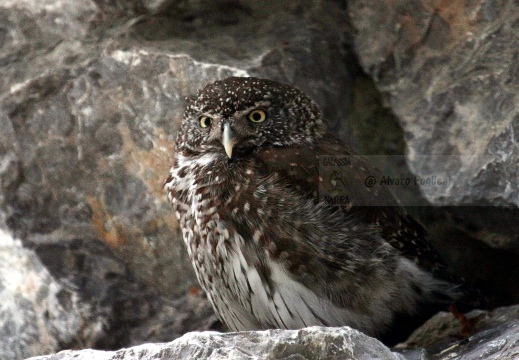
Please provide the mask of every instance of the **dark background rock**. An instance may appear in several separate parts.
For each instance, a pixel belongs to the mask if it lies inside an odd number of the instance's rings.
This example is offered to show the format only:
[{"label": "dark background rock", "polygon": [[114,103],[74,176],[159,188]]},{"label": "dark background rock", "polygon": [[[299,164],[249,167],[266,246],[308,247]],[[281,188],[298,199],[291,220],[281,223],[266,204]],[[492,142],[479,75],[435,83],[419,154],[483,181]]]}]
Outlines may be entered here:
[{"label": "dark background rock", "polygon": [[[169,341],[189,330],[221,329],[199,289],[171,210],[161,187],[169,168],[175,135],[181,118],[185,98],[207,83],[230,75],[267,77],[298,86],[320,104],[332,132],[365,155],[378,155],[377,166],[401,176],[426,175],[440,170],[455,174],[457,187],[441,194],[424,188],[394,189],[402,201],[428,227],[431,240],[458,275],[483,288],[496,306],[519,301],[518,180],[517,105],[518,7],[517,2],[482,0],[465,4],[457,1],[434,8],[419,0],[382,2],[321,0],[257,2],[249,1],[96,0],[67,2],[23,0],[0,3],[0,228],[16,235],[28,251],[32,251],[59,286],[71,285],[80,308],[89,308],[83,317],[94,324],[103,319],[96,331],[82,332],[69,327],[66,342],[52,336],[31,349],[33,355],[74,346],[113,349],[149,341]],[[418,154],[477,155],[477,161],[470,165],[452,161],[421,162]]]},{"label": "dark background rock", "polygon": [[[460,2],[441,3],[435,6],[423,0],[382,2],[352,1],[350,5],[353,23],[356,29],[355,48],[364,69],[372,76],[392,110],[398,118],[405,134],[408,164],[413,173],[424,176],[445,171],[452,176],[454,185],[441,191],[425,187],[421,189],[425,198],[433,205],[457,207],[450,209],[470,227],[487,228],[475,236],[493,247],[519,251],[518,224],[506,220],[518,215],[517,208],[519,201],[519,146],[515,137],[519,124],[518,92],[519,86],[519,73],[517,65],[519,49],[512,45],[519,43],[519,3],[512,1],[477,1],[464,5]],[[418,157],[422,155],[447,155],[443,157],[431,157],[430,162]],[[474,205],[473,209],[462,208]],[[385,36],[374,36],[375,32]]]},{"label": "dark background rock", "polygon": [[519,305],[499,308],[491,312],[474,311],[467,314],[467,318],[477,320],[471,330],[472,334],[466,338],[460,337],[462,330],[461,322],[450,313],[441,312],[432,318],[414,332],[406,342],[398,346],[405,356],[407,352],[401,349],[409,348],[413,349],[420,348],[428,358],[447,360],[459,358],[472,359],[517,359],[519,355]]},{"label": "dark background rock", "polygon": [[377,2],[353,0],[348,3],[352,22],[355,32],[355,51],[363,68],[375,82],[382,95],[383,102],[396,116],[402,129],[407,164],[413,175],[426,177],[438,174],[450,174],[453,186],[441,189],[421,186],[420,193],[434,209],[413,209],[429,229],[431,241],[444,254],[452,269],[488,292],[497,303],[513,303],[518,301],[519,268],[512,264],[519,262],[519,185],[519,145],[515,135],[518,129],[519,110],[518,104],[519,76],[517,63],[519,48],[513,44],[519,43],[519,5],[516,1],[432,2],[418,0]]}]

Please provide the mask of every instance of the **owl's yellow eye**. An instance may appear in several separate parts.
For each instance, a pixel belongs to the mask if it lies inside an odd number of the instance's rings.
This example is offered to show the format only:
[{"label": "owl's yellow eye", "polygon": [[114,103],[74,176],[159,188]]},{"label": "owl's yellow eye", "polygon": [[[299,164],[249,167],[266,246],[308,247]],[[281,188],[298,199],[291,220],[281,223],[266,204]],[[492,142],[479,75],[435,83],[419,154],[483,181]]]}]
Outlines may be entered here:
[{"label": "owl's yellow eye", "polygon": [[201,127],[205,128],[211,125],[212,123],[212,118],[207,116],[201,116],[199,119]]},{"label": "owl's yellow eye", "polygon": [[253,122],[256,123],[260,123],[266,120],[267,116],[266,112],[262,110],[258,109],[251,111],[248,115],[248,119]]}]

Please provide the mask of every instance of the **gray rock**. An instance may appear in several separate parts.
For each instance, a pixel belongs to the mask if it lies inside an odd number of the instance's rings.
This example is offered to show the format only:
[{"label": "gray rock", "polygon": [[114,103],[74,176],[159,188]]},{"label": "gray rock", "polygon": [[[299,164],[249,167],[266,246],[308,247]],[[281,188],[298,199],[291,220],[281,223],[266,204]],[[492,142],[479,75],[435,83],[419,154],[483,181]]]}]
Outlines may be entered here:
[{"label": "gray rock", "polygon": [[350,2],[351,19],[356,30],[355,47],[362,66],[375,80],[379,89],[383,92],[389,105],[398,118],[405,134],[408,164],[414,174],[424,178],[445,175],[450,176],[450,185],[445,187],[421,186],[422,195],[433,205],[452,206],[451,213],[464,227],[469,234],[493,247],[519,252],[518,223],[510,219],[517,219],[519,202],[519,148],[516,135],[519,129],[519,73],[517,65],[519,50],[514,44],[519,43],[519,4],[514,1],[479,1],[458,6],[454,4],[434,6],[425,1],[414,0],[403,3],[396,1],[377,2],[357,0]]},{"label": "gray rock", "polygon": [[144,357],[148,359],[277,359],[393,359],[422,360],[435,359],[439,360],[458,359],[496,359],[513,360],[519,357],[519,305],[497,309],[491,312],[476,311],[467,315],[468,319],[476,319],[470,336],[461,339],[462,330],[461,323],[450,313],[440,313],[431,319],[416,331],[406,342],[395,347],[393,352],[378,341],[348,327],[336,328],[310,327],[305,329],[285,331],[279,330],[234,333],[198,332],[189,333],[171,343],[148,344],[112,352],[105,352],[89,350],[71,351],[63,351],[57,354],[32,358],[32,360],[105,359],[140,359]]},{"label": "gray rock", "polygon": [[78,333],[75,337],[76,342],[71,344],[62,344],[63,347],[83,348],[88,347],[111,349],[148,342],[171,341],[188,331],[197,330],[221,329],[210,305],[200,289],[194,287],[186,294],[176,299],[172,299],[161,296],[157,290],[135,277],[107,245],[93,239],[87,240],[77,240],[58,242],[35,248],[35,252],[43,264],[55,277],[57,281],[68,284],[77,290],[80,303],[89,308],[87,323],[91,319],[103,319],[103,326],[99,328],[99,335],[93,338],[90,333]]},{"label": "gray rock", "polygon": [[299,330],[275,330],[252,332],[229,333],[225,334],[214,332],[197,332],[189,333],[170,343],[156,344],[147,344],[114,352],[103,352],[90,350],[70,351],[64,351],[54,355],[36,357],[31,360],[60,360],[77,359],[88,360],[101,359],[105,360],[155,359],[337,359],[345,360],[350,359],[386,359],[403,360],[404,356],[392,352],[380,342],[348,327],[335,328],[312,327]]},{"label": "gray rock", "polygon": [[[467,314],[467,318],[475,321],[472,329],[472,335],[460,340],[462,329],[461,322],[450,313],[439,313],[415,331],[405,343],[396,347],[401,350],[421,348],[423,353],[430,358],[441,360],[456,359],[502,359],[511,360],[519,358],[519,305],[500,308],[490,312],[474,311]],[[407,352],[403,352],[407,358]]]},{"label": "gray rock", "polygon": [[68,246],[58,243],[53,246],[45,246],[34,251],[24,248],[21,242],[0,230],[0,359],[13,360],[59,351],[64,348],[84,348],[91,347],[118,348],[128,344],[137,344],[149,341],[166,341],[180,336],[187,331],[198,329],[215,329],[217,321],[212,309],[199,290],[194,289],[187,295],[175,300],[166,300],[155,291],[128,274],[122,262],[111,255],[106,245],[96,248],[75,243]]},{"label": "gray rock", "polygon": [[[418,185],[425,202],[413,193],[410,201],[404,196],[399,196],[405,203],[422,207],[409,209],[416,213],[430,233],[429,240],[444,257],[452,271],[484,290],[495,305],[511,304],[519,301],[519,247],[519,164],[519,149],[516,138],[519,118],[519,73],[517,69],[519,34],[519,4],[515,1],[479,1],[467,3],[432,4],[421,0],[381,2],[354,0],[348,3],[352,24],[356,32],[354,39],[356,53],[363,68],[374,80],[383,97],[384,103],[396,117],[403,134],[402,140],[409,172],[399,172],[406,177],[431,179],[435,176],[450,176],[449,186]],[[386,117],[375,117],[373,128],[391,131]],[[433,205],[434,209],[424,207]]]},{"label": "gray rock", "polygon": [[162,183],[169,169],[173,143],[183,110],[184,98],[208,82],[233,75],[252,75],[269,77],[297,85],[312,95],[322,106],[335,132],[353,141],[349,124],[341,120],[349,117],[351,73],[343,64],[351,58],[344,29],[347,19],[345,8],[331,1],[323,8],[319,2],[278,2],[268,8],[256,3],[198,1],[190,2],[156,1],[39,1],[2,1],[0,15],[0,227],[14,232],[26,248],[32,248],[58,283],[73,284],[82,305],[89,308],[89,317],[103,319],[103,327],[95,335],[80,334],[76,343],[60,342],[59,346],[115,348],[150,341],[172,340],[187,331],[210,329],[218,324],[205,299],[193,289],[196,280],[179,233],[177,222],[163,193]]},{"label": "gray rock", "polygon": [[44,353],[56,352],[64,346],[75,344],[77,339],[83,334],[88,334],[89,339],[95,339],[102,334],[104,323],[102,318],[92,318],[90,310],[86,304],[79,301],[78,293],[72,288],[67,288],[55,280],[33,251],[23,248],[20,241],[15,239],[0,229],[0,359],[20,359]]}]

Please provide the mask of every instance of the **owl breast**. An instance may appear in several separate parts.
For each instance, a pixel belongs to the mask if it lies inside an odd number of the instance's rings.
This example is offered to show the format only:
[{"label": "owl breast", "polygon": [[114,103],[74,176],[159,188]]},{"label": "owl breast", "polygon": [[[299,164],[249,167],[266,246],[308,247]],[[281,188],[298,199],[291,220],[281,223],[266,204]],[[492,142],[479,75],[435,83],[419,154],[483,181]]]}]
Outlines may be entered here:
[{"label": "owl breast", "polygon": [[[270,214],[262,208],[267,202],[269,192],[275,185],[274,180],[255,177],[253,167],[240,167],[229,172],[221,168],[226,167],[216,155],[205,155],[187,162],[180,154],[177,165],[173,169],[167,187],[182,229],[184,239],[199,282],[206,292],[217,314],[235,331],[250,329],[285,328],[299,328],[319,322],[305,304],[314,304],[317,309],[320,302],[317,296],[303,286],[292,280],[282,266],[271,261],[269,254],[276,248],[273,244],[269,247],[270,239],[265,238],[265,220]],[[279,290],[279,283],[283,283],[284,292]],[[297,317],[292,316],[293,312],[299,313]]]},{"label": "owl breast", "polygon": [[227,177],[221,175],[229,172],[221,171],[224,159],[212,154],[200,156],[190,160],[179,154],[166,184],[168,195],[173,203],[174,209],[179,220],[185,242],[199,282],[207,294],[210,301],[219,317],[235,330],[250,328],[261,328],[260,323],[250,315],[251,305],[250,296],[256,286],[254,277],[248,269],[248,264],[241,249],[245,246],[246,241],[233,224],[252,210],[250,204],[240,198],[251,184],[251,171],[237,169],[239,173],[234,173],[232,177],[242,179],[232,185]]},{"label": "owl breast", "polygon": [[[319,284],[323,281],[333,282],[318,263],[319,256],[306,256],[303,251],[311,236],[322,239],[328,231],[322,216],[330,217],[317,208],[313,201],[294,197],[282,186],[274,173],[261,177],[252,162],[238,167],[229,167],[227,161],[215,155],[204,155],[188,160],[179,154],[166,184],[168,193],[180,222],[185,242],[199,281],[219,317],[234,331],[275,328],[295,329],[313,325],[332,326],[349,325],[373,335],[380,324],[390,321],[392,315],[387,302],[393,302],[392,295],[383,296],[365,305],[361,312],[334,303],[325,295],[327,291],[320,287],[316,288],[319,292],[310,289],[297,275],[305,273],[310,282]],[[355,293],[357,287],[352,287],[351,293],[344,292],[343,297],[362,301],[363,296],[371,297],[380,290],[366,285],[366,293]],[[385,274],[387,267],[382,266],[371,276],[376,277]],[[293,261],[289,252],[278,250],[289,246],[298,259]],[[407,286],[398,290],[405,294],[412,291]],[[414,307],[414,299],[409,298],[408,308]],[[311,243],[308,253],[313,255],[319,249],[311,249]],[[343,241],[347,240],[348,232],[346,229],[343,236]],[[357,265],[354,260],[349,266],[353,269]],[[334,272],[340,277],[342,269]],[[308,276],[308,268],[313,268]]]}]

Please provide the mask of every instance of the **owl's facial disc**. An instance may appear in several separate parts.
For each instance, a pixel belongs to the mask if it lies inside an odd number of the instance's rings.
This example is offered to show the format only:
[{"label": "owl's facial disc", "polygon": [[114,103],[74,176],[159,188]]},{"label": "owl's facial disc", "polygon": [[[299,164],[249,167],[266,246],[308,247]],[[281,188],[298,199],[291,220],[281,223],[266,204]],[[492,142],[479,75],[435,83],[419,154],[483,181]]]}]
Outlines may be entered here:
[{"label": "owl's facial disc", "polygon": [[267,147],[287,146],[320,138],[326,131],[317,105],[300,91],[289,86],[269,80],[250,77],[231,77],[208,85],[199,91],[197,95],[189,98],[181,129],[177,138],[177,148],[200,154],[212,153],[223,159],[231,160],[235,162]]}]

